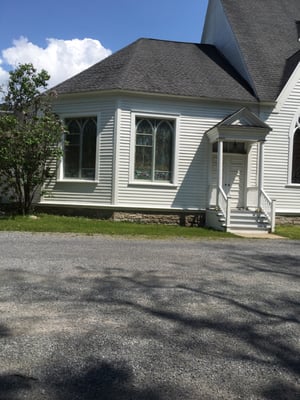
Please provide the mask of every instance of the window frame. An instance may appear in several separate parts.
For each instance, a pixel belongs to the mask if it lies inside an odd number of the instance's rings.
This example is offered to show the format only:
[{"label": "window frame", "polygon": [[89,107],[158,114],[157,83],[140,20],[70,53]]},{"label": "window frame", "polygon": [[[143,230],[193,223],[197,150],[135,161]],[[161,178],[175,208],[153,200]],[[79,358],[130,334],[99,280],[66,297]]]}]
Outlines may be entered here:
[{"label": "window frame", "polygon": [[[178,135],[179,125],[179,114],[172,114],[154,113],[141,111],[132,111],[131,116],[131,138],[130,159],[129,184],[135,186],[143,186],[172,187],[177,187],[178,146],[178,141],[179,133]],[[172,152],[171,175],[171,181],[157,180],[144,180],[135,178],[135,167],[136,145],[136,137],[137,119],[144,119],[149,120],[153,119],[163,121],[172,121],[174,129],[173,133],[172,144]]]},{"label": "window frame", "polygon": [[294,146],[294,140],[295,134],[296,134],[298,130],[300,135],[300,110],[299,110],[293,120],[292,124],[290,128],[289,139],[289,150],[288,171],[288,187],[299,188],[300,188],[300,183],[296,183],[292,182],[293,166]]},{"label": "window frame", "polygon": [[[100,121],[100,112],[87,112],[85,113],[74,113],[59,115],[64,122],[68,119],[92,118],[96,118],[96,132],[95,155],[95,179],[75,178],[68,178],[64,177],[64,151],[65,145],[64,143],[67,138],[67,133],[63,132],[62,137],[61,148],[63,153],[59,163],[57,181],[60,182],[65,182],[88,183],[94,183],[99,181],[99,143]],[[82,139],[79,145],[82,146]]]}]

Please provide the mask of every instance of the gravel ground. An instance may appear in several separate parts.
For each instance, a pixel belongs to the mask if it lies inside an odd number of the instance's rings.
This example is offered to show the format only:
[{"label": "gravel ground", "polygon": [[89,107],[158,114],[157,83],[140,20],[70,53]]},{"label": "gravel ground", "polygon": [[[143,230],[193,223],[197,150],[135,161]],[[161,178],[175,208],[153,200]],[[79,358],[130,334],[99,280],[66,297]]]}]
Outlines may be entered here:
[{"label": "gravel ground", "polygon": [[244,239],[209,241],[125,239],[96,236],[14,233],[0,233],[0,400],[7,400],[76,400],[107,399],[134,400],[280,399],[295,400],[300,398],[300,242]]}]

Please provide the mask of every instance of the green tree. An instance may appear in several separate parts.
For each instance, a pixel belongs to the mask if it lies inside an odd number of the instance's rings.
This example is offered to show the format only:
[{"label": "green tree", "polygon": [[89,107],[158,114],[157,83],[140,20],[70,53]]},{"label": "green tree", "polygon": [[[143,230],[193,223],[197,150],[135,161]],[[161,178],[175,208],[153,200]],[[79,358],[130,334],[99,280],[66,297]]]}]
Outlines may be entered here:
[{"label": "green tree", "polygon": [[47,178],[55,172],[57,160],[61,155],[61,140],[63,129],[62,123],[52,111],[51,106],[51,97],[53,93],[45,91],[50,75],[44,70],[38,73],[32,64],[20,64],[15,70],[11,72],[5,97],[0,116],[0,191],[10,195],[10,199],[17,204],[18,212],[24,215],[31,212],[34,198]]}]

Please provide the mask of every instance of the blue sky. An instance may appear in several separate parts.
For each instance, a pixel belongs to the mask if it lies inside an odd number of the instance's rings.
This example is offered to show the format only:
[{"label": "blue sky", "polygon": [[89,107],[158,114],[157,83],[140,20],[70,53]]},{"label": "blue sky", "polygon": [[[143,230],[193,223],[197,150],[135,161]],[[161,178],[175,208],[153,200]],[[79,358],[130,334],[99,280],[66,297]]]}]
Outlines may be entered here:
[{"label": "blue sky", "polygon": [[7,80],[7,71],[15,67],[18,63],[31,62],[39,68],[44,68],[48,70],[52,77],[51,83],[54,84],[100,60],[141,37],[192,42],[200,42],[202,28],[208,0],[88,0],[84,1],[74,0],[53,0],[46,2],[39,0],[11,0],[2,2],[0,16],[0,84]]}]

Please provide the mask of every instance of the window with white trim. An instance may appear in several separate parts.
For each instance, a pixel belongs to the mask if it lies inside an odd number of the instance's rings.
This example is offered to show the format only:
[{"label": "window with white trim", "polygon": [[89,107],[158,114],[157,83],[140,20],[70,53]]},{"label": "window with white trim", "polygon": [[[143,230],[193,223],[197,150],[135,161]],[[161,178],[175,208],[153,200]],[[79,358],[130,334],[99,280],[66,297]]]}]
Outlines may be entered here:
[{"label": "window with white trim", "polygon": [[96,175],[96,151],[97,129],[97,117],[82,117],[80,118],[66,118],[65,123],[68,131],[65,137],[66,142],[64,146],[63,167],[63,179],[94,180]]},{"label": "window with white trim", "polygon": [[291,183],[298,184],[300,184],[300,117],[299,117],[293,137],[292,142],[292,150],[293,148],[292,155],[292,170]]},{"label": "window with white trim", "polygon": [[175,120],[143,117],[136,117],[135,122],[135,148],[134,171],[134,179],[137,180],[152,182],[172,182],[173,178],[174,139],[175,131]]}]

